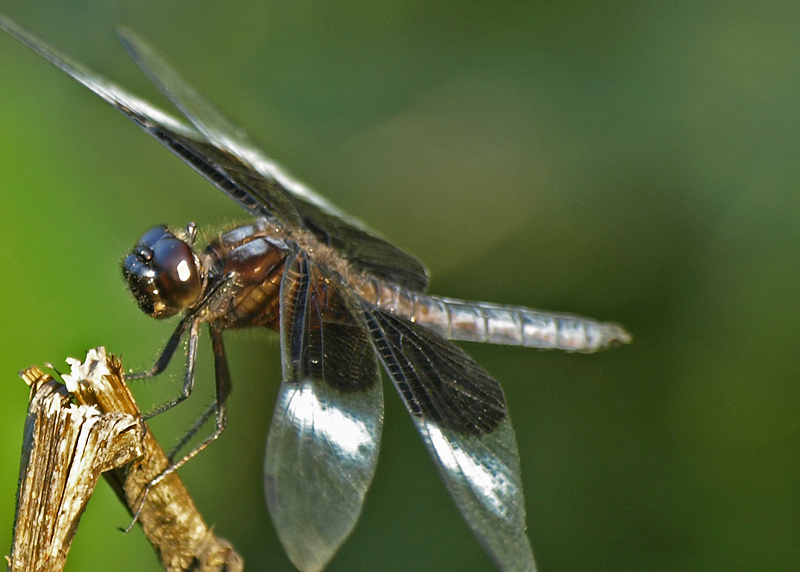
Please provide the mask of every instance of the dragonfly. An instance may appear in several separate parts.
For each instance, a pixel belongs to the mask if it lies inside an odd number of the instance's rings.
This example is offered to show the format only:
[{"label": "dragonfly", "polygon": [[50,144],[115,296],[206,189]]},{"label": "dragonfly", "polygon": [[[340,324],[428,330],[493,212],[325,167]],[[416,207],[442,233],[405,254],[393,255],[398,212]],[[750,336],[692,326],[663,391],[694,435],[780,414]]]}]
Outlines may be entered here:
[{"label": "dragonfly", "polygon": [[182,393],[155,413],[176,405],[191,395],[201,325],[209,328],[215,364],[216,400],[203,419],[215,418],[215,430],[186,459],[219,436],[227,423],[226,402],[231,386],[222,331],[261,326],[278,332],[283,376],[268,435],[264,468],[264,490],[271,518],[289,558],[301,572],[315,572],[325,567],[355,527],[376,468],[384,415],[381,365],[403,401],[445,485],[466,522],[500,571],[529,572],[537,569],[528,536],[518,449],[503,390],[497,381],[453,341],[491,343],[588,353],[631,341],[631,336],[618,324],[515,306],[464,301],[428,294],[429,272],[420,261],[394,246],[290,176],[173,70],[149,45],[130,30],[120,29],[119,38],[134,61],[183,114],[185,121],[159,109],[57,51],[1,14],[0,27],[124,114],[248,212],[253,221],[220,233],[201,249],[193,223],[181,230],[158,225],[143,234],[123,263],[123,274],[142,312],[159,319],[183,316],[154,366],[139,376],[152,377],[163,371],[185,338],[187,349]]}]

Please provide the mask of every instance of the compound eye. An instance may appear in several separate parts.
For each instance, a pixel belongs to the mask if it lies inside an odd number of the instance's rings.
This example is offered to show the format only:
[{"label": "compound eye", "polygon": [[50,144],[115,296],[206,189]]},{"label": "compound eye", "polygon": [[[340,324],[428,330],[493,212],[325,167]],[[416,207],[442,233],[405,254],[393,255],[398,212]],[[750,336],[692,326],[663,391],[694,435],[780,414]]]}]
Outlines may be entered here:
[{"label": "compound eye", "polygon": [[137,242],[132,252],[123,262],[122,270],[130,290],[142,311],[149,315],[159,319],[168,318],[186,309],[196,302],[202,294],[202,272],[190,246],[178,238],[164,224],[149,229]]},{"label": "compound eye", "polygon": [[168,237],[174,238],[174,234],[164,225],[159,225],[150,229],[141,236],[137,242],[137,247],[143,247],[146,249],[152,249],[153,247],[161,238]]},{"label": "compound eye", "polygon": [[[162,300],[166,306],[176,311],[180,311],[189,307],[200,297],[202,289],[202,283],[194,254],[189,246],[170,233],[159,238],[151,245],[152,257],[150,263],[155,275],[155,284]],[[142,236],[141,243],[151,234],[158,230],[158,226]]]}]

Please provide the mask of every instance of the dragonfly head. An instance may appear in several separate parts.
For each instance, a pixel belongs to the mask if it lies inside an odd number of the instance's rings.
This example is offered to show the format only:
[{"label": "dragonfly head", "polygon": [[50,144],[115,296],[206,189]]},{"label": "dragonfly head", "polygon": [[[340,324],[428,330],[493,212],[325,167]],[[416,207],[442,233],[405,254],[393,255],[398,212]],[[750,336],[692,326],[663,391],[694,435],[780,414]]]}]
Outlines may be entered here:
[{"label": "dragonfly head", "polygon": [[132,251],[123,262],[123,274],[130,290],[142,311],[151,316],[159,319],[170,317],[192,306],[201,296],[203,287],[202,273],[199,261],[189,244],[177,236],[164,224],[149,229],[137,242]]}]

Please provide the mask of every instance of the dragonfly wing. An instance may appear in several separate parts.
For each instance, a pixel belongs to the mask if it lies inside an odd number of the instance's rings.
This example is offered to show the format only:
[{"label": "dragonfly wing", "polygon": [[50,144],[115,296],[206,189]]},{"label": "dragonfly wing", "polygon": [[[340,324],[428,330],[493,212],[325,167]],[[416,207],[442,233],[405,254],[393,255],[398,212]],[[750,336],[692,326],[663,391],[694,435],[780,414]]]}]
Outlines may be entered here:
[{"label": "dragonfly wing", "polygon": [[265,491],[270,512],[281,540],[292,562],[303,572],[322,570],[352,530],[360,514],[364,497],[375,472],[383,418],[383,400],[378,363],[367,333],[362,311],[347,288],[336,283],[323,268],[310,261],[302,251],[287,262],[281,286],[281,343],[283,378],[268,438],[265,465]]},{"label": "dragonfly wing", "polygon": [[[318,239],[341,252],[343,256],[367,272],[416,291],[425,290],[428,284],[428,271],[420,261],[384,240],[358,220],[346,214],[313,191],[284,172],[280,166],[249,139],[243,129],[237,127],[218,111],[176,72],[149,44],[128,29],[121,29],[119,35],[124,47],[139,66],[162,92],[170,98],[196,128],[215,146],[237,157],[253,171],[245,175],[251,178],[257,173],[265,180],[258,186],[269,189],[263,215],[274,216],[279,213],[283,218],[312,232]],[[278,194],[286,195],[283,202],[291,204],[291,209],[279,199]],[[294,219],[295,211],[299,214],[299,221]],[[260,197],[257,192],[253,198],[258,201]],[[281,209],[280,213],[273,212],[276,207]],[[246,209],[252,205],[242,204]]]},{"label": "dragonfly wing", "polygon": [[359,227],[343,223],[343,221],[312,204],[298,202],[297,206],[303,219],[304,226],[312,232],[318,239],[339,252],[355,266],[369,274],[413,291],[423,292],[427,289],[429,278],[428,271],[419,260],[384,240]]},{"label": "dragonfly wing", "polygon": [[201,134],[188,125],[144,100],[132,94],[110,81],[56,50],[2,14],[0,14],[0,28],[11,35],[77,81],[144,127],[147,121],[151,121],[188,138],[202,139]]},{"label": "dragonfly wing", "polygon": [[286,174],[279,165],[250,140],[244,130],[234,124],[220,112],[176,72],[174,68],[147,42],[129,29],[123,27],[118,30],[118,36],[125,49],[149,78],[181,111],[190,121],[210,142],[234,155],[238,156],[264,176],[271,178],[287,192],[292,193],[309,202],[315,203],[339,217],[346,218],[347,215],[316,193]]},{"label": "dragonfly wing", "polygon": [[[238,202],[247,210],[257,216],[265,216],[277,224],[289,224],[299,219],[299,215],[285,197],[282,190],[278,193],[264,183],[263,177],[249,180],[241,174],[253,171],[233,155],[215,147],[198,130],[133,94],[54,49],[41,40],[0,13],[0,27],[127,116],[221,190]],[[271,211],[265,212],[264,204],[270,205]]]},{"label": "dragonfly wing", "polygon": [[508,415],[502,390],[497,382],[461,349],[417,324],[365,304],[368,326],[384,366],[404,400],[425,445],[432,457],[447,488],[464,518],[486,550],[502,571],[531,572],[536,568],[526,532],[524,500],[515,435]]},{"label": "dragonfly wing", "polygon": [[308,230],[323,242],[335,248],[355,266],[366,272],[416,291],[424,290],[428,283],[428,272],[419,261],[386,241],[303,185],[295,181],[281,170],[276,163],[251,144],[241,130],[237,129],[181,79],[147,44],[126,30],[122,32],[123,43],[137,62],[153,80],[185,113],[194,128],[146,101],[134,95],[54,49],[0,13],[0,27],[126,115],[254,216],[264,216],[274,224]]}]

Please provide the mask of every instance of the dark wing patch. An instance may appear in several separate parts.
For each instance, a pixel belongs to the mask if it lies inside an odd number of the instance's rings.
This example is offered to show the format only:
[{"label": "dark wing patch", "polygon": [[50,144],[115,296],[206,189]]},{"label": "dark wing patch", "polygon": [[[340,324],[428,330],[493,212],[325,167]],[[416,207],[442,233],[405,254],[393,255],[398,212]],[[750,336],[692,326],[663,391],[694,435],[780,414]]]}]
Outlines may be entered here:
[{"label": "dark wing patch", "polygon": [[[266,216],[276,216],[311,231],[319,240],[337,250],[350,262],[363,271],[415,291],[425,291],[429,280],[427,270],[418,260],[382,239],[286,174],[247,137],[243,130],[236,127],[175,72],[173,68],[145,42],[128,30],[121,30],[119,35],[124,46],[134,60],[160,90],[171,99],[174,103],[214,147],[224,151],[228,160],[209,152],[215,163],[222,168],[245,189],[253,189],[249,201],[247,197],[233,197],[245,208],[253,212],[254,202],[264,207],[257,213]],[[301,221],[295,220],[294,211],[300,211]],[[278,194],[284,194],[286,201],[278,201]]]},{"label": "dark wing patch", "polygon": [[508,414],[502,388],[490,375],[459,347],[420,326],[386,312],[372,308],[367,312],[369,328],[374,342],[385,365],[413,416],[421,416],[460,433],[475,435],[491,433]]},{"label": "dark wing patch", "polygon": [[369,389],[376,383],[378,367],[377,360],[364,325],[360,309],[345,298],[350,292],[318,265],[308,261],[302,252],[285,268],[281,294],[281,328],[286,330],[289,347],[289,369],[295,378],[326,384],[339,391],[347,393]]},{"label": "dark wing patch", "polygon": [[312,233],[318,240],[334,249],[355,267],[364,272],[414,291],[423,291],[427,288],[429,279],[427,269],[415,258],[387,242],[323,210],[314,204],[294,195],[287,193],[277,181],[263,176],[246,164],[238,157],[205,142],[200,142],[165,129],[161,126],[152,125],[145,128],[156,136],[161,142],[254,216],[263,216],[280,224],[304,228]]},{"label": "dark wing patch", "polygon": [[533,554],[525,529],[525,505],[515,436],[500,385],[458,347],[415,324],[364,304],[369,329],[384,366],[404,400],[420,435],[459,511],[497,566],[505,572],[535,572]]},{"label": "dark wing patch", "polygon": [[370,343],[360,308],[349,290],[341,289],[322,268],[312,263],[301,252],[287,260],[281,286],[281,348],[283,377],[267,442],[264,479],[267,503],[281,541],[293,563],[302,571],[320,571],[333,556],[352,530],[360,514],[364,498],[375,471],[383,418],[383,400],[378,363]]},{"label": "dark wing patch", "polygon": [[295,204],[302,217],[304,227],[313,233],[317,239],[338,251],[352,264],[361,270],[384,280],[414,291],[424,292],[428,288],[429,277],[427,269],[419,260],[384,240],[362,229],[326,212],[312,203],[296,198]]},{"label": "dark wing patch", "polygon": [[286,196],[285,192],[272,181],[266,179],[245,165],[237,158],[205,141],[199,141],[172,131],[162,125],[154,124],[150,121],[144,123],[136,121],[147,131],[199,173],[236,202],[252,215],[265,217],[272,222],[287,227],[300,225],[300,218],[291,200]]}]

